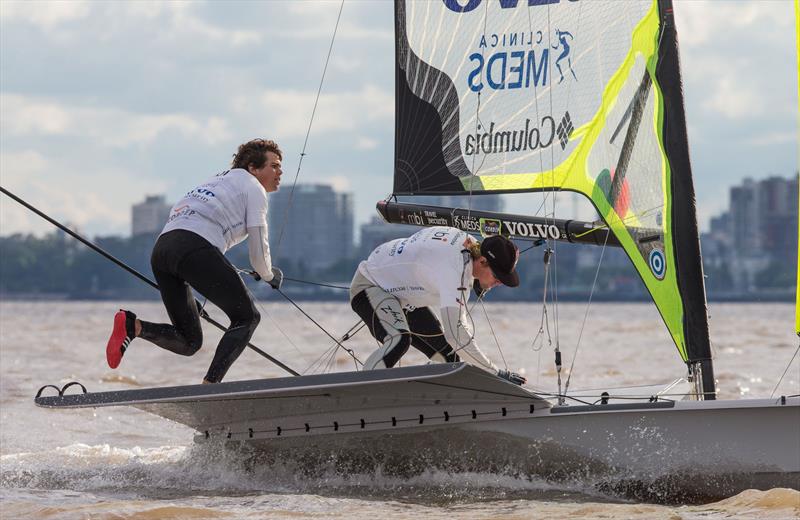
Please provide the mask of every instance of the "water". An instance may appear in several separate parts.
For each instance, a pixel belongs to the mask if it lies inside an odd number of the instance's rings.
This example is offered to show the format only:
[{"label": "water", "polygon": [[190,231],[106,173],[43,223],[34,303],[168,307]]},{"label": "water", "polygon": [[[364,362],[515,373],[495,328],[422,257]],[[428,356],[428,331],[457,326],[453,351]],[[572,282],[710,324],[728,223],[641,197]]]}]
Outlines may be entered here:
[{"label": "water", "polygon": [[[535,517],[712,519],[717,518],[800,518],[800,491],[784,489],[750,490],[716,503],[680,506],[636,503],[605,494],[585,482],[558,484],[491,474],[427,471],[413,477],[399,477],[384,467],[367,474],[312,473],[288,464],[252,465],[238,454],[192,444],[192,430],[136,410],[121,408],[58,411],[36,408],[32,399],[39,386],[79,380],[91,391],[198,383],[204,374],[221,333],[206,326],[205,347],[193,358],[180,357],[136,340],[117,371],[107,369],[103,349],[117,304],[78,302],[0,302],[0,517],[5,518],[349,518],[404,518],[425,514],[425,518],[531,518]],[[594,304],[587,313],[584,304],[564,304],[548,310],[551,317],[558,315],[560,326],[549,325],[553,343],[556,333],[568,368],[580,343],[569,387],[576,389],[666,382],[683,375],[684,367],[651,304]],[[784,304],[712,304],[711,329],[720,394],[722,398],[769,397],[798,344],[793,331],[793,306]],[[472,310],[481,348],[498,363],[525,374],[532,386],[551,391],[556,389],[552,350],[545,333],[542,341],[530,342],[540,328],[541,306],[530,304],[494,304]],[[288,304],[264,304],[254,343],[300,372],[314,364],[333,342]],[[335,336],[343,334],[357,319],[345,303],[305,303],[301,306]],[[248,349],[230,371],[226,380],[281,376],[285,373]],[[123,303],[147,320],[167,320],[160,303]],[[775,395],[800,393],[800,372],[796,359]],[[375,345],[364,330],[346,344],[363,360]],[[336,370],[351,369],[352,360],[340,354],[332,362]],[[404,364],[422,362],[422,357],[409,353]]]}]

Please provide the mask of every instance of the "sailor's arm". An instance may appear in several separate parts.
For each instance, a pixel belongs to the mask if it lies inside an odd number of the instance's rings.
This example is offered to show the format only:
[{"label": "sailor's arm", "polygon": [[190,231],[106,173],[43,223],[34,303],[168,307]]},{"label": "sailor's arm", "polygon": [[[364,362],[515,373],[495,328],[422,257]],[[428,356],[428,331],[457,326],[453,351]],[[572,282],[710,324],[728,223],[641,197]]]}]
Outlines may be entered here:
[{"label": "sailor's arm", "polygon": [[265,226],[247,228],[248,236],[248,246],[250,263],[253,268],[263,280],[268,282],[272,280],[274,275],[271,260],[270,249],[268,241],[268,228]]},{"label": "sailor's arm", "polygon": [[473,333],[463,314],[463,306],[450,306],[441,308],[441,315],[443,332],[447,341],[462,360],[466,362],[484,369],[495,374],[499,371],[495,365],[478,347],[474,340]]}]

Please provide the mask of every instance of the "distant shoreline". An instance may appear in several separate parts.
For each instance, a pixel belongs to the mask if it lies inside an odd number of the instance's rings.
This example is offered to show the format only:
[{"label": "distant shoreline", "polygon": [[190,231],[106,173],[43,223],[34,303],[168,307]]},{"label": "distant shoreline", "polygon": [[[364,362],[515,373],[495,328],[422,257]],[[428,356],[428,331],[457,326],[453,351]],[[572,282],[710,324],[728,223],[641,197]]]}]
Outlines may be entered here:
[{"label": "distant shoreline", "polygon": [[[0,295],[0,301],[5,302],[102,302],[125,301],[161,301],[158,297],[142,297],[138,295],[100,295],[96,296],[63,294],[59,293],[6,293]],[[787,293],[779,294],[767,293],[765,294],[746,294],[709,295],[707,302],[714,303],[794,303],[796,295]],[[329,293],[311,294],[307,293],[297,294],[287,293],[294,301],[317,302],[348,302],[348,297],[346,293],[339,296]],[[652,301],[647,295],[634,297],[615,295],[595,295],[591,296],[593,302],[602,303],[647,303],[651,305]],[[588,294],[565,294],[558,297],[558,302],[573,303],[588,302]],[[502,297],[486,300],[489,303],[540,303],[538,299],[508,298]],[[256,294],[256,299],[263,302],[286,302],[277,295],[267,294]]]}]

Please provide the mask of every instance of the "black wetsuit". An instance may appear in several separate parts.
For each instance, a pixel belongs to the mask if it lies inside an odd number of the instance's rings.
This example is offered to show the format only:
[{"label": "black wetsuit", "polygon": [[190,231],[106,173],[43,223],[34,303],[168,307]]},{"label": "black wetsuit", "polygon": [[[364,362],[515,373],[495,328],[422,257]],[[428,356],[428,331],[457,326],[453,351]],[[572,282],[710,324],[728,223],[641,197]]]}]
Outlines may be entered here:
[{"label": "black wetsuit", "polygon": [[159,236],[152,252],[151,265],[165,306],[172,324],[159,324],[141,321],[142,327],[140,337],[177,354],[191,356],[199,350],[203,339],[199,311],[191,289],[193,288],[224,311],[232,323],[221,339],[205,379],[210,382],[220,382],[232,364],[244,350],[260,320],[260,316],[250,294],[236,270],[220,250],[198,234],[187,230],[177,229]]}]

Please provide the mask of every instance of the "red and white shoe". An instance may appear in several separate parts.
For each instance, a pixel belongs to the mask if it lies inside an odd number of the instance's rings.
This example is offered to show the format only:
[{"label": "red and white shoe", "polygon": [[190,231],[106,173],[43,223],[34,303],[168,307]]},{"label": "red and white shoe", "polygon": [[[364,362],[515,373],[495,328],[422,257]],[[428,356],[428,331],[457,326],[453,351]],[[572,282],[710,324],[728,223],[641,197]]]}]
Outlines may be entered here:
[{"label": "red and white shoe", "polygon": [[121,310],[115,314],[114,319],[113,329],[106,348],[107,361],[110,368],[114,369],[118,367],[125,352],[130,343],[135,337],[135,324],[136,316],[132,312]]}]

